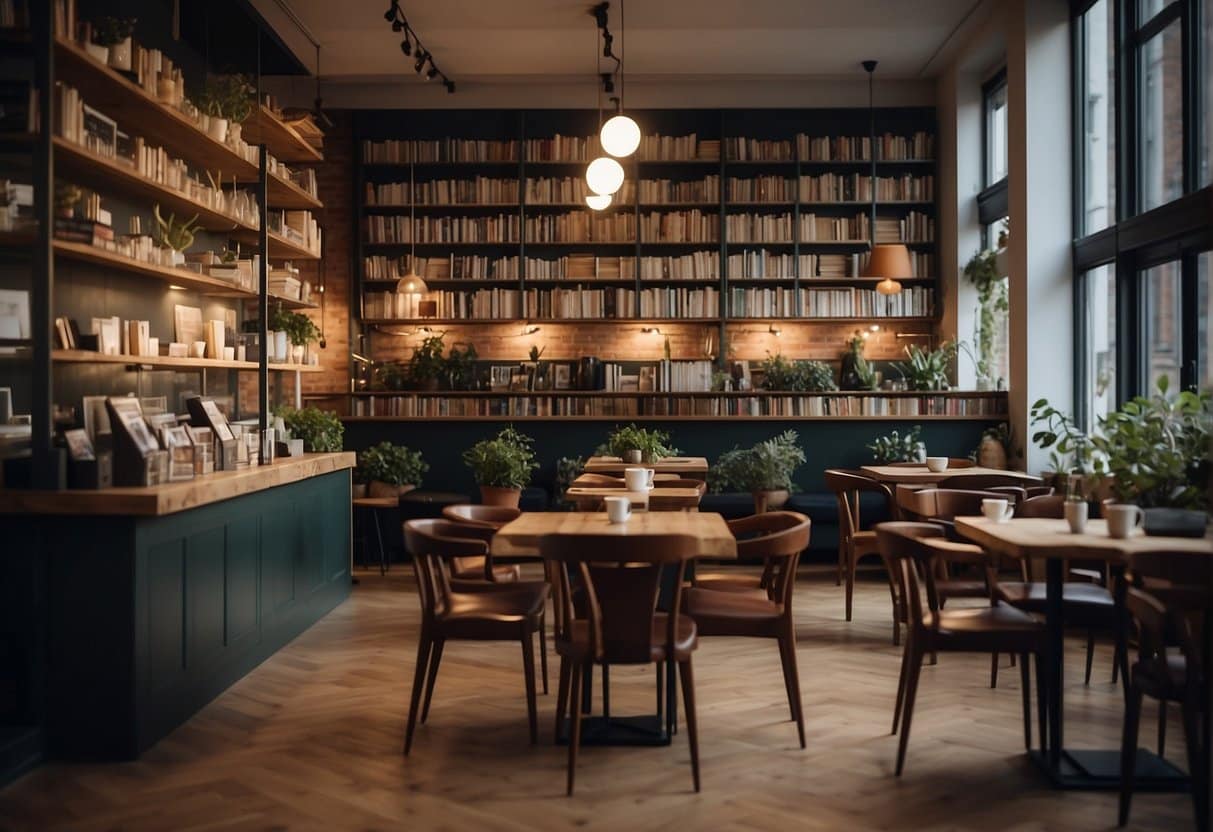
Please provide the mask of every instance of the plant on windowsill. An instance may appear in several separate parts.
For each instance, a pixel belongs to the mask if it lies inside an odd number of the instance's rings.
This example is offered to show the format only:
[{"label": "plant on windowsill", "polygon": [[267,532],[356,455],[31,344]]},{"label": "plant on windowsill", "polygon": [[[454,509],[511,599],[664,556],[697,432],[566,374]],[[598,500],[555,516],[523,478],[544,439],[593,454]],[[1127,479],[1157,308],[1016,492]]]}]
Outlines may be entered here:
[{"label": "plant on windowsill", "polygon": [[596,449],[596,454],[617,457],[629,464],[654,463],[663,458],[677,455],[680,451],[670,445],[670,435],[665,432],[640,428],[634,424],[622,427],[616,427],[609,435],[606,442]]},{"label": "plant on windowsill", "polygon": [[978,297],[977,318],[974,326],[975,360],[978,390],[997,389],[1001,380],[994,377],[995,341],[1000,316],[1004,322],[1009,310],[1008,285],[998,263],[998,252],[991,250],[975,253],[964,268],[964,274],[976,288]]},{"label": "plant on windowsill", "polygon": [[783,507],[794,487],[792,476],[796,468],[805,463],[806,458],[795,431],[789,430],[746,449],[737,447],[722,454],[711,470],[711,483],[714,491],[739,490],[749,492],[753,497],[756,515]]},{"label": "plant on windowsill", "polygon": [[512,425],[504,428],[493,438],[481,440],[463,452],[462,460],[472,470],[475,481],[480,488],[482,504],[518,507],[522,490],[530,483],[533,471],[539,466],[534,460],[533,439],[518,432]]},{"label": "plant on windowsill", "polygon": [[1056,490],[1062,489],[1070,480],[1072,476],[1084,477],[1092,473],[1092,447],[1090,439],[1068,415],[1052,407],[1044,398],[1035,401],[1030,410],[1030,425],[1036,429],[1032,436],[1032,442],[1042,449],[1049,451],[1049,469],[1041,473],[1042,480]]},{"label": "plant on windowsill", "polygon": [[384,441],[361,452],[358,456],[358,467],[359,477],[369,484],[369,496],[374,497],[396,497],[418,487],[422,481],[422,477],[429,469],[420,452],[401,445],[396,445],[388,441]]},{"label": "plant on windowsill", "polygon": [[284,407],[277,413],[283,420],[289,439],[302,440],[304,452],[338,452],[342,450],[344,427],[337,414],[312,407],[298,409]]},{"label": "plant on windowsill", "polygon": [[879,464],[887,464],[901,462],[926,462],[926,447],[921,438],[922,425],[916,425],[903,435],[897,430],[893,430],[887,435],[878,437],[866,447],[873,452],[874,461]]}]

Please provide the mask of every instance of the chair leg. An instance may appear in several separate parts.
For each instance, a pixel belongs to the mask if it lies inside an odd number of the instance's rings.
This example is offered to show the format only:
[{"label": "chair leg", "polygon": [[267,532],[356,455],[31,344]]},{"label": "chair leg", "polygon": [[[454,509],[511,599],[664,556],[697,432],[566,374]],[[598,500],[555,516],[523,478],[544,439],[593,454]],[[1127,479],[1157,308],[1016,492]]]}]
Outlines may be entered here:
[{"label": "chair leg", "polygon": [[1047,745],[1048,704],[1047,691],[1047,678],[1045,662],[1043,654],[1039,652],[1035,655],[1036,694],[1037,700],[1037,724],[1039,739],[1039,747],[1042,754],[1046,751]]},{"label": "chair leg", "polygon": [[592,700],[593,665],[591,662],[583,670],[583,686],[581,690],[581,709],[583,713],[588,714],[591,712]]},{"label": "chair leg", "polygon": [[560,663],[554,734],[554,738],[557,742],[562,735],[564,727],[564,719],[567,712],[569,703],[568,699],[570,683],[570,662],[561,656]]},{"label": "chair leg", "polygon": [[1158,711],[1158,747],[1157,754],[1160,758],[1164,756],[1165,750],[1167,713],[1167,706],[1165,700],[1160,700]]},{"label": "chair leg", "polygon": [[794,696],[788,669],[788,665],[789,661],[787,647],[784,637],[777,638],[777,643],[780,654],[781,667],[783,678],[785,685],[785,693],[789,708],[789,719],[794,722],[797,718],[794,702]]},{"label": "chair leg", "polygon": [[909,663],[904,700],[902,720],[895,774],[899,777],[903,770],[910,732],[912,716],[921,669],[923,656],[915,649]]},{"label": "chair leg", "polygon": [[1127,823],[1133,790],[1139,722],[1142,700],[1142,691],[1135,685],[1130,685],[1129,696],[1124,715],[1123,731],[1121,751],[1121,780],[1118,811],[1118,825],[1123,826]]},{"label": "chair leg", "polygon": [[536,687],[533,634],[530,630],[524,629],[521,640],[524,671],[530,738],[532,745],[537,744],[538,738],[538,722],[536,700]]},{"label": "chair leg", "polygon": [[908,634],[907,639],[903,654],[900,670],[898,686],[896,697],[894,716],[891,734],[895,736],[898,732],[904,698],[907,675],[907,670],[910,660],[910,656],[912,648]]},{"label": "chair leg", "polygon": [[546,613],[541,613],[539,623],[538,638],[542,683],[542,691],[544,695],[548,695],[549,691],[548,668],[548,663],[546,647]]},{"label": "chair leg", "polygon": [[997,685],[999,652],[994,652],[991,657],[990,684],[990,689],[995,689]]},{"label": "chair leg", "polygon": [[571,670],[571,720],[568,747],[567,795],[572,796],[574,789],[575,772],[580,742],[582,711],[580,707],[580,697],[584,674],[582,668],[574,664]]},{"label": "chair leg", "polygon": [[1202,723],[1199,702],[1190,696],[1182,704],[1182,714],[1194,810],[1196,829],[1205,832],[1209,829],[1209,820],[1207,760],[1202,750],[1204,746],[1201,728]]},{"label": "chair leg", "polygon": [[1091,677],[1095,645],[1095,636],[1094,629],[1088,629],[1086,649],[1086,657],[1084,681],[1084,686],[1089,686]]},{"label": "chair leg", "polygon": [[700,774],[694,687],[691,661],[688,657],[685,661],[678,662],[684,701],[685,715],[690,752],[694,789],[697,794],[700,790]]},{"label": "chair leg", "polygon": [[430,642],[428,635],[423,633],[419,640],[413,685],[411,693],[409,712],[407,717],[406,730],[403,753],[406,757],[409,753],[416,724],[417,713],[421,698],[422,691],[425,683],[427,667],[429,662]]},{"label": "chair leg", "polygon": [[852,621],[853,593],[856,569],[856,565],[854,556],[849,554],[847,558],[845,580],[845,621]]},{"label": "chair leg", "polygon": [[429,669],[423,705],[420,718],[422,725],[427,721],[434,687],[444,648],[444,640],[439,639],[433,641],[429,664]]},{"label": "chair leg", "polygon": [[893,646],[900,646],[900,624],[903,618],[900,598],[894,569],[888,560],[882,558],[884,565],[889,586],[892,605],[893,627]]},{"label": "chair leg", "polygon": [[1024,731],[1025,749],[1031,751],[1031,723],[1032,719],[1030,701],[1030,675],[1027,654],[1023,654],[1019,663],[1020,667]]},{"label": "chair leg", "polygon": [[783,667],[784,676],[793,718],[797,724],[798,736],[802,750],[806,746],[804,720],[798,673],[798,667],[795,649],[795,638],[793,633],[789,632],[779,639],[780,651],[784,658]]}]

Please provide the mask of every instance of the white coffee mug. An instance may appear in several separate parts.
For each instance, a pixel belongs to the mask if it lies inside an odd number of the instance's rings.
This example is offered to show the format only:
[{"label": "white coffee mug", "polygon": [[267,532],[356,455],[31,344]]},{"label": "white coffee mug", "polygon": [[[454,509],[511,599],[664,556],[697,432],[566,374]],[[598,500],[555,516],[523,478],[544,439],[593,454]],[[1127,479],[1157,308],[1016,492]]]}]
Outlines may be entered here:
[{"label": "white coffee mug", "polygon": [[1084,501],[1068,501],[1064,503],[1064,516],[1072,533],[1077,534],[1083,533],[1088,519],[1088,504]]},{"label": "white coffee mug", "polygon": [[995,523],[1002,523],[1008,521],[1012,517],[1014,510],[1012,505],[1005,499],[990,498],[982,500],[982,512],[985,517]]},{"label": "white coffee mug", "polygon": [[206,341],[196,341],[192,343],[191,350],[191,357],[198,358],[203,358],[206,354]]},{"label": "white coffee mug", "polygon": [[626,522],[630,517],[632,512],[631,501],[625,497],[605,497],[604,502],[609,523],[614,524],[620,524]]},{"label": "white coffee mug", "polygon": [[653,487],[655,473],[653,469],[639,468],[626,468],[624,472],[625,484],[628,491],[646,491]]},{"label": "white coffee mug", "polygon": [[1104,514],[1107,524],[1109,535],[1114,538],[1123,539],[1130,537],[1133,533],[1144,521],[1144,512],[1139,506],[1128,504],[1112,504],[1104,506]]},{"label": "white coffee mug", "polygon": [[945,471],[947,469],[949,461],[948,457],[940,456],[927,456],[925,462],[929,471],[937,473]]}]

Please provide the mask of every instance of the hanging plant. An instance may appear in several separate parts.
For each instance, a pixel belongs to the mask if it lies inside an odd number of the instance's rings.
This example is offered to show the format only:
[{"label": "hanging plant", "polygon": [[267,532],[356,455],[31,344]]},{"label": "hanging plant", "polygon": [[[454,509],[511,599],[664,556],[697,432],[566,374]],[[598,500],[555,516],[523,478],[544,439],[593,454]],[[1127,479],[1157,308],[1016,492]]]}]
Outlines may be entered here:
[{"label": "hanging plant", "polygon": [[976,347],[976,367],[979,389],[995,387],[998,380],[994,377],[995,341],[1000,321],[1004,322],[1009,311],[1009,300],[1007,282],[997,266],[997,253],[992,250],[977,252],[964,267],[963,273],[978,291],[977,319],[974,326],[974,340]]}]

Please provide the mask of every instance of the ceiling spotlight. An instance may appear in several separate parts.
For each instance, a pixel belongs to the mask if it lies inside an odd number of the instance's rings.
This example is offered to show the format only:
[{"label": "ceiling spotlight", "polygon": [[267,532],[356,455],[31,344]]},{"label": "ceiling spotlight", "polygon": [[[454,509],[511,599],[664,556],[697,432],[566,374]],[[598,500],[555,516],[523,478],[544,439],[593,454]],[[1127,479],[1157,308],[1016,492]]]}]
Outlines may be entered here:
[{"label": "ceiling spotlight", "polygon": [[404,30],[404,25],[402,21],[398,19],[394,19],[391,24],[392,32],[400,32]]},{"label": "ceiling spotlight", "polygon": [[390,22],[394,21],[399,11],[399,7],[398,0],[392,0],[389,8],[383,15],[385,20]]},{"label": "ceiling spotlight", "polygon": [[432,80],[438,75],[438,71],[431,61],[430,68],[425,75],[425,80],[427,81]]},{"label": "ceiling spotlight", "polygon": [[428,56],[424,49],[418,48],[417,55],[414,65],[414,69],[416,73],[420,74],[427,60]]},{"label": "ceiling spotlight", "polygon": [[443,82],[448,94],[454,94],[456,90],[455,82],[448,80],[444,78]]},{"label": "ceiling spotlight", "polygon": [[608,157],[599,157],[591,162],[587,168],[586,175],[587,184],[594,193],[601,194],[614,194],[622,186],[625,174],[623,168],[615,159]]},{"label": "ceiling spotlight", "polygon": [[405,56],[411,55],[412,48],[411,43],[406,33],[405,38],[401,41],[400,48],[402,52]]},{"label": "ceiling spotlight", "polygon": [[612,195],[608,194],[593,194],[585,197],[585,201],[588,207],[594,210],[601,211],[609,207],[612,201]]}]

